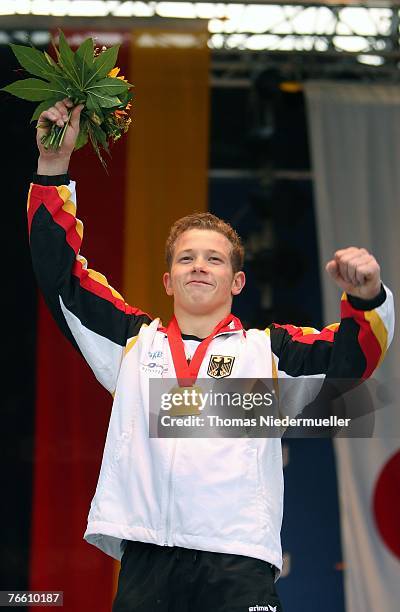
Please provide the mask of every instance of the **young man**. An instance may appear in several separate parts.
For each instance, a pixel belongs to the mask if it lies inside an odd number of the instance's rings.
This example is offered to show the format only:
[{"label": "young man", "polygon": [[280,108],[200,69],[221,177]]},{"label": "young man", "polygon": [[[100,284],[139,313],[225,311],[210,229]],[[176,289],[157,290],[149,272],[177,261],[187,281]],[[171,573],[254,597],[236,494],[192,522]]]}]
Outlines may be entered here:
[{"label": "young man", "polygon": [[[366,250],[352,247],[337,252],[326,269],[344,293],[341,324],[319,331],[272,324],[267,330],[243,330],[240,321],[231,314],[232,298],[244,289],[243,249],[233,228],[208,213],[186,217],[174,224],[167,242],[166,256],[168,268],[163,279],[166,292],[174,299],[174,317],[167,328],[138,309],[130,307],[102,276],[88,269],[80,251],[83,225],[76,219],[75,188],[68,175],[68,165],[78,133],[81,107],[76,107],[60,151],[45,151],[40,141],[44,128],[38,128],[39,163],[29,197],[28,215],[33,264],[42,292],[59,326],[90,365],[99,381],[115,396],[97,489],[91,506],[85,539],[122,562],[118,590],[113,609],[117,612],[182,612],[246,612],[253,610],[282,611],[274,585],[282,566],[280,538],[283,491],[281,450],[279,438],[211,439],[150,439],[148,432],[150,378],[190,379],[219,377],[218,358],[228,365],[222,376],[235,378],[310,377],[364,378],[370,375],[381,360],[393,335],[393,305],[390,291],[381,284],[379,264]],[[64,126],[71,102],[66,99],[42,114],[39,124],[47,120]],[[151,354],[152,368],[146,367]]]}]

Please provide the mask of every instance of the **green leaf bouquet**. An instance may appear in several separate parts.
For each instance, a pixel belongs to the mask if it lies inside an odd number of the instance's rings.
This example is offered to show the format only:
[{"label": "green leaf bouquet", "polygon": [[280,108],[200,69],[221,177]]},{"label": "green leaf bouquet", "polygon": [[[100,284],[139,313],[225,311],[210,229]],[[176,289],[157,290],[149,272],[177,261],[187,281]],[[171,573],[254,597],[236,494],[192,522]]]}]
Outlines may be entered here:
[{"label": "green leaf bouquet", "polygon": [[[84,108],[81,114],[80,131],[75,147],[76,150],[87,144],[89,140],[104,167],[107,167],[101,154],[101,147],[109,154],[109,143],[117,140],[128,130],[131,120],[129,113],[133,96],[130,90],[133,86],[123,77],[119,76],[120,69],[115,66],[120,45],[100,49],[96,48],[92,38],[86,39],[74,53],[69,46],[64,34],[60,30],[58,47],[53,43],[57,62],[46,52],[42,52],[32,47],[11,44],[12,49],[21,66],[29,73],[37,78],[29,78],[17,81],[3,88],[3,90],[25,100],[40,102],[33,115],[31,121],[39,119],[41,113],[65,98],[70,98],[74,105],[83,104]],[[50,122],[42,127],[49,127],[48,133],[42,137],[42,142],[46,149],[56,149],[61,147],[69,122],[60,127]],[[68,112],[71,117],[72,109]]]}]

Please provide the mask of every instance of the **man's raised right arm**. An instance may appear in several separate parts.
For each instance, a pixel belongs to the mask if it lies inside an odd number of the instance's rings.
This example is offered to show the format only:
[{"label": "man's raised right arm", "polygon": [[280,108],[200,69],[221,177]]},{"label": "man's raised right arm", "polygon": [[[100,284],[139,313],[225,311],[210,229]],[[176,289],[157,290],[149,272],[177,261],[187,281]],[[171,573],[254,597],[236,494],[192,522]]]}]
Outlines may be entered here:
[{"label": "man's raised right arm", "polygon": [[40,139],[49,128],[43,125],[54,123],[63,127],[68,119],[68,112],[72,106],[69,100],[64,100],[41,115],[38,122],[37,141],[40,154],[37,171],[29,192],[28,203],[28,223],[33,266],[40,289],[51,312],[61,330],[88,362],[96,377],[110,392],[114,392],[126,341],[136,335],[143,324],[148,324],[151,320],[147,314],[128,305],[122,296],[109,285],[106,278],[88,267],[85,259],[80,252],[83,235],[83,225],[76,217],[75,183],[70,180],[68,173],[69,162],[79,131],[79,119],[82,105],[73,110],[61,149],[54,151],[44,149]]}]

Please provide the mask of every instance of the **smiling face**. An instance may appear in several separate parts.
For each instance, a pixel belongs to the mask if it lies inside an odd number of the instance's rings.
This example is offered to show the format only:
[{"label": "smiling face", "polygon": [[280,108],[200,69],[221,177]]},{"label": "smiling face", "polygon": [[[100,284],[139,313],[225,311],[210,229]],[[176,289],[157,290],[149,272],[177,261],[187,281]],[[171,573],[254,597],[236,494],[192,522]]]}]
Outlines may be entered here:
[{"label": "smiling face", "polygon": [[173,257],[170,272],[165,273],[163,279],[167,294],[174,297],[174,308],[192,314],[204,315],[226,310],[227,315],[230,311],[232,298],[242,290],[245,280],[243,272],[233,272],[231,260],[232,245],[224,235],[214,230],[194,229],[189,229],[178,237],[174,246]]}]

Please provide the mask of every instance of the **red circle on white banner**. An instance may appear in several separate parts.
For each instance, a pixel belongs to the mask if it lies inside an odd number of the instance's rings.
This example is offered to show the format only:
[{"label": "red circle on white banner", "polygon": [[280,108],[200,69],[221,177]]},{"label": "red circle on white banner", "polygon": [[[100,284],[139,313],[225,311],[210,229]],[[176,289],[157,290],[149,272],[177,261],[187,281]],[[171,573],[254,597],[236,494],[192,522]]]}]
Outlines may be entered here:
[{"label": "red circle on white banner", "polygon": [[377,528],[380,535],[385,544],[396,557],[400,560],[400,531],[399,527],[400,507],[400,451],[398,451],[385,463],[376,481],[373,497],[373,506],[374,516]]}]

